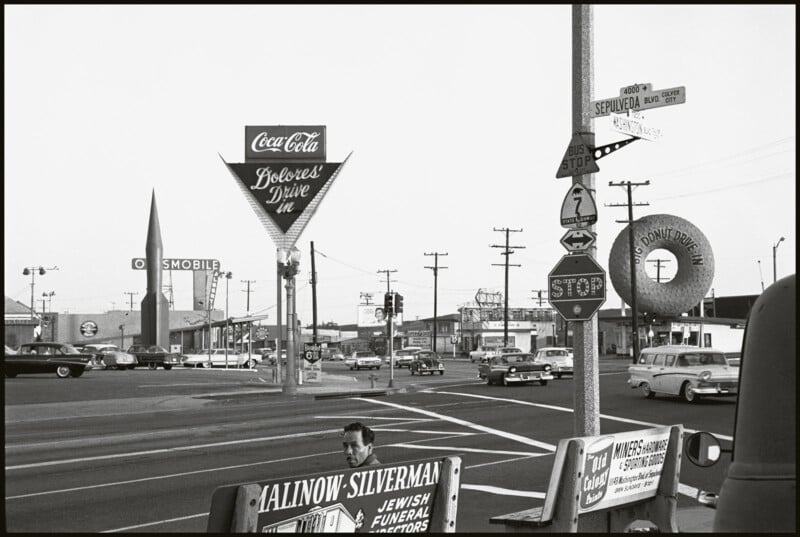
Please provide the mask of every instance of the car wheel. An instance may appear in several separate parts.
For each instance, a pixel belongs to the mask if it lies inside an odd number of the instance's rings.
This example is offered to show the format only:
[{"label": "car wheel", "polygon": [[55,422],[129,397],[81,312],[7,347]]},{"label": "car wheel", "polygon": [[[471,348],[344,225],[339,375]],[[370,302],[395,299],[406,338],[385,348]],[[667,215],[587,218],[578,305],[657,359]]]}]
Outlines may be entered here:
[{"label": "car wheel", "polygon": [[5,376],[9,378],[14,378],[17,376],[17,372],[9,371],[5,371]]},{"label": "car wheel", "polygon": [[157,363],[155,362],[148,362],[148,369],[152,370],[156,370],[157,368]]},{"label": "car wheel", "polygon": [[410,373],[412,376],[415,375],[415,370],[411,368],[409,368]]},{"label": "car wheel", "polygon": [[201,364],[203,368],[210,368],[212,367],[210,363],[208,362],[202,362],[202,364]]},{"label": "car wheel", "polygon": [[557,379],[561,379],[562,375],[561,373],[556,373],[556,377]]},{"label": "car wheel", "polygon": [[700,397],[693,391],[689,382],[685,382],[681,388],[681,395],[686,402],[692,404],[699,402]]},{"label": "car wheel", "polygon": [[642,393],[646,398],[650,399],[654,398],[655,394],[652,390],[649,384],[650,383],[645,382],[640,385],[640,386]]},{"label": "car wheel", "polygon": [[488,374],[486,377],[487,385],[492,385],[493,383],[493,382],[490,376]]},{"label": "car wheel", "polygon": [[80,377],[84,372],[84,368],[79,368],[75,367],[77,368],[72,368],[70,371],[70,376],[74,377],[75,378]]},{"label": "car wheel", "polygon": [[444,374],[444,371],[439,371],[439,374],[442,375]]},{"label": "car wheel", "polygon": [[503,375],[502,380],[503,385],[506,387],[510,386],[509,385],[509,383],[507,379],[506,375]]},{"label": "car wheel", "polygon": [[251,359],[247,364],[250,369],[255,369],[257,365],[257,361],[253,359]]},{"label": "car wheel", "polygon": [[354,368],[353,366],[350,366],[350,369],[351,371],[355,369]]},{"label": "car wheel", "polygon": [[70,370],[68,366],[65,366],[61,365],[63,366],[58,366],[56,370],[56,374],[58,378],[67,378],[70,374]]},{"label": "car wheel", "polygon": [[376,370],[380,370],[381,366],[377,366],[376,369]]},{"label": "car wheel", "polygon": [[164,364],[163,367],[166,370],[171,370],[172,368],[172,364]]},{"label": "car wheel", "polygon": [[134,370],[136,366],[135,364],[132,364],[127,366],[127,368],[130,370]]},{"label": "car wheel", "polygon": [[539,382],[541,386],[546,386],[548,382],[549,381],[545,379],[541,379]]}]

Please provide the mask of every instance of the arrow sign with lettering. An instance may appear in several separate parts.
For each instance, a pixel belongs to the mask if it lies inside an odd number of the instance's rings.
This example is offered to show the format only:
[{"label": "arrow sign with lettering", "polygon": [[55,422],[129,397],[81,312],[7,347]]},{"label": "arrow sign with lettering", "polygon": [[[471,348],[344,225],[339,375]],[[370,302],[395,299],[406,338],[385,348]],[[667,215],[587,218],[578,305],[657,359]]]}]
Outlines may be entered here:
[{"label": "arrow sign with lettering", "polygon": [[684,86],[653,91],[651,83],[628,85],[620,89],[620,96],[590,102],[589,116],[593,118],[606,116],[612,113],[622,113],[628,110],[641,110],[686,103],[686,91]]},{"label": "arrow sign with lettering", "polygon": [[578,183],[572,185],[567,193],[562,204],[561,213],[561,226],[568,228],[577,228],[586,227],[597,222],[597,208],[594,200],[590,192],[584,185]]},{"label": "arrow sign with lettering", "polygon": [[596,235],[591,230],[585,229],[570,229],[560,240],[561,244],[570,252],[582,251],[588,249],[596,241]]}]

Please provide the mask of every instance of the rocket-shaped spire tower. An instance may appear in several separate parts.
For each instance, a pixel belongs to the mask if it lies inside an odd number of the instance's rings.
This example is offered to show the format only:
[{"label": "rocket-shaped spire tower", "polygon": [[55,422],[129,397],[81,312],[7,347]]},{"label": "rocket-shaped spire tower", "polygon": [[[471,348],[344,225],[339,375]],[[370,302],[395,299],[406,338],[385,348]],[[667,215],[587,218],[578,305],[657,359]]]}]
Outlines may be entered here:
[{"label": "rocket-shaped spire tower", "polygon": [[162,291],[162,271],[163,249],[154,189],[153,191],[145,250],[146,256],[147,292],[141,303],[141,343],[147,345],[158,345],[169,350],[169,307],[168,302]]}]

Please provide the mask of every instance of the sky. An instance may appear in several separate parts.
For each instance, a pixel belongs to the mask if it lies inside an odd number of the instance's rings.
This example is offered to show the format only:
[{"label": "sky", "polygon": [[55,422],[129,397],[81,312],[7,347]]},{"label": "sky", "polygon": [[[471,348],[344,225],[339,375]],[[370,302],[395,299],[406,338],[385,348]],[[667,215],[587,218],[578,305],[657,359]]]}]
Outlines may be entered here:
[{"label": "sky", "polygon": [[[139,307],[146,290],[146,271],[131,270],[131,258],[144,256],[151,197],[156,194],[165,258],[216,258],[234,276],[227,282],[229,315],[247,313],[246,280],[250,280],[249,313],[276,316],[276,247],[223,162],[244,162],[245,125],[325,125],[327,162],[347,161],[296,243],[301,255],[297,286],[297,315],[305,327],[312,321],[311,240],[316,251],[318,322],[355,323],[362,293],[381,303],[389,269],[392,289],[405,297],[405,319],[432,317],[434,308],[433,252],[440,252],[436,309],[440,316],[474,303],[477,291],[504,292],[503,229],[512,229],[509,280],[509,307],[537,307],[536,291],[548,289],[548,274],[565,253],[559,212],[572,180],[554,177],[572,137],[571,7],[567,5],[238,5],[83,5],[49,6],[5,4],[4,295],[29,305],[32,278],[22,274],[24,267],[59,267],[33,279],[37,311],[44,293],[52,293],[47,311],[94,313]],[[714,296],[756,295],[773,281],[773,251],[778,279],[795,272],[796,250],[796,48],[795,5],[599,5],[593,7],[593,100],[615,97],[627,85],[649,83],[654,90],[685,86],[686,103],[642,111],[646,124],[663,132],[657,141],[639,140],[599,160],[596,181],[596,261],[608,271],[610,246],[625,226],[626,209],[606,205],[626,203],[626,190],[609,182],[651,182],[633,190],[634,218],[652,214],[676,215],[699,227],[714,251]],[[192,272],[172,271],[175,309],[192,309]],[[606,116],[592,121],[597,147],[625,139]],[[660,277],[671,278],[678,265],[666,250],[655,250],[648,260],[665,259]],[[609,279],[605,309],[622,304]],[[223,308],[226,285],[219,285],[216,305]],[[658,263],[645,264],[654,278]]]}]

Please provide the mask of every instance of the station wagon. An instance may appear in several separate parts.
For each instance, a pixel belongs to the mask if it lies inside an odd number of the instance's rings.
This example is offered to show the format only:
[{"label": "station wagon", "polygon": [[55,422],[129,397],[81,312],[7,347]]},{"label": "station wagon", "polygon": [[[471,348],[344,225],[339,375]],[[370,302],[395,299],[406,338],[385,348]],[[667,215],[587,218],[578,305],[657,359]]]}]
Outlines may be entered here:
[{"label": "station wagon", "polygon": [[631,388],[639,388],[645,397],[652,398],[657,394],[679,395],[685,402],[696,403],[701,397],[712,396],[729,396],[738,394],[739,368],[729,365],[722,351],[711,348],[702,348],[690,346],[661,346],[642,349],[638,362],[628,368],[630,377],[627,381]]}]

